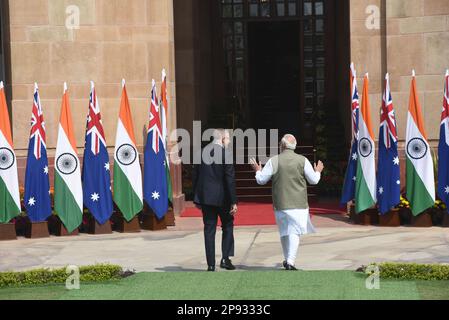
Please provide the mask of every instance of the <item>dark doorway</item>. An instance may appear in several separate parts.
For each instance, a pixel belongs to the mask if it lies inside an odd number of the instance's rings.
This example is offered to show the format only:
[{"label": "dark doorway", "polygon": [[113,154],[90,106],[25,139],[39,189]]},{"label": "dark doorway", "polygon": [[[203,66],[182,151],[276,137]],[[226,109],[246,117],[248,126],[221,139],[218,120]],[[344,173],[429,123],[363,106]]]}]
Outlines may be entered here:
[{"label": "dark doorway", "polygon": [[298,136],[301,131],[299,126],[301,118],[300,79],[301,74],[300,65],[301,54],[300,47],[300,21],[285,21],[281,22],[248,22],[248,73],[249,103],[253,127],[260,129],[279,129],[280,136],[286,133],[291,133]]}]

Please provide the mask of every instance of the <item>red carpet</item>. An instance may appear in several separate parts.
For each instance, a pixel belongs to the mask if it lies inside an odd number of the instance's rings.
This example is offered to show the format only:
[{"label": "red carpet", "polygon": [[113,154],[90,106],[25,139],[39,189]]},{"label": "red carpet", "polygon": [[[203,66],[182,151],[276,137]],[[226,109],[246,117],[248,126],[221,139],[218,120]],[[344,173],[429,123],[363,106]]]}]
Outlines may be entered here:
[{"label": "red carpet", "polygon": [[[276,225],[272,204],[258,203],[240,203],[238,213],[235,219],[235,225],[238,226],[265,225]],[[328,214],[345,214],[346,212],[340,207],[338,203],[328,203],[322,204],[312,205],[310,211],[311,215]],[[202,217],[202,214],[200,210],[194,207],[187,207],[180,217]]]}]

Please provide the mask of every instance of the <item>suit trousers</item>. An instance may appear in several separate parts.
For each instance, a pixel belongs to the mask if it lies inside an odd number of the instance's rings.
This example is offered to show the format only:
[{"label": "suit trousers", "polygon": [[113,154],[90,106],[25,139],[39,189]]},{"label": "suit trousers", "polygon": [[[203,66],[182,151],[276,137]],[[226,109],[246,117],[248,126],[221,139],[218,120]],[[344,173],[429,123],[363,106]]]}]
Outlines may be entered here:
[{"label": "suit trousers", "polygon": [[219,215],[222,226],[222,258],[228,258],[234,255],[234,237],[233,233],[234,223],[234,217],[227,211],[220,207],[203,205],[202,207],[204,227],[204,231],[205,247],[208,266],[215,266],[215,241],[217,225]]}]

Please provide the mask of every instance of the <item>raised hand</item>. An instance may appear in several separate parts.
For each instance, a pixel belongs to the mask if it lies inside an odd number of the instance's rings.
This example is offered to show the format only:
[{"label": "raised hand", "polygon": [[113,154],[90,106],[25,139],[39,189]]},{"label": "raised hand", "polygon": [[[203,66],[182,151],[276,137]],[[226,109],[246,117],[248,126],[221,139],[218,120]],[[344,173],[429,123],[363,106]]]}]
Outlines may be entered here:
[{"label": "raised hand", "polygon": [[324,171],[324,166],[323,162],[319,160],[317,164],[314,164],[314,170],[317,172],[322,173],[323,169]]},{"label": "raised hand", "polygon": [[262,170],[262,166],[260,162],[258,164],[257,161],[253,158],[252,157],[249,161],[250,164],[252,168],[255,172],[261,171]]}]

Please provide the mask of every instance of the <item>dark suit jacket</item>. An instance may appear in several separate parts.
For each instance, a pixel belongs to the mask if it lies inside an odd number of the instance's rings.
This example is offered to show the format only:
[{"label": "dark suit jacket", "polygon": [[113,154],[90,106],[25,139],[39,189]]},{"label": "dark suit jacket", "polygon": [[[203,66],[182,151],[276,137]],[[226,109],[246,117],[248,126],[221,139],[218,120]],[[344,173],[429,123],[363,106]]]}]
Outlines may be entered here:
[{"label": "dark suit jacket", "polygon": [[225,149],[219,145],[215,144],[210,144],[206,147],[212,151],[210,153],[213,158],[216,154],[219,161],[205,161],[202,156],[201,165],[193,165],[193,181],[194,203],[198,205],[206,205],[226,208],[229,209],[232,204],[237,204],[235,181],[235,172],[233,164],[225,164]]}]

